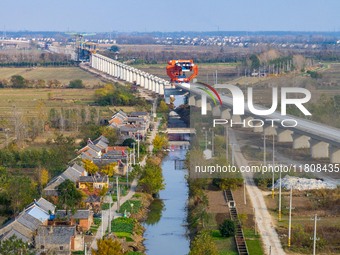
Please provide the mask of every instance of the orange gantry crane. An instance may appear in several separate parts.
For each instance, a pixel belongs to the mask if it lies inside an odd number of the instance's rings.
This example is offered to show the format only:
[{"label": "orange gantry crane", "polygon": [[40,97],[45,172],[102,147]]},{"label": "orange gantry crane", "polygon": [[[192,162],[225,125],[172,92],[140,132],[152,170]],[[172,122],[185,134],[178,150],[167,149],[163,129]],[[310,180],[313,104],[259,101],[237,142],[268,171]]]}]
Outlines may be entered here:
[{"label": "orange gantry crane", "polygon": [[[188,83],[194,78],[198,75],[198,66],[194,64],[193,60],[170,60],[166,68],[167,72],[167,75],[171,78],[171,82],[178,83]],[[187,76],[187,74],[185,74],[190,72],[192,72],[190,76]]]}]

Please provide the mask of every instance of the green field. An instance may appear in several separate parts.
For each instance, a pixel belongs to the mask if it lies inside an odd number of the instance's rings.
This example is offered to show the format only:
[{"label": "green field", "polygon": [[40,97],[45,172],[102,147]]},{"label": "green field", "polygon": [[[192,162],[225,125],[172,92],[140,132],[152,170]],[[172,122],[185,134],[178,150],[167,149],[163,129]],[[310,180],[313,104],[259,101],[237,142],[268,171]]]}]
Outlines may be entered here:
[{"label": "green field", "polygon": [[29,80],[45,80],[46,82],[50,80],[56,80],[60,81],[62,85],[68,85],[69,81],[77,79],[81,79],[86,87],[92,87],[102,83],[101,79],[77,67],[47,67],[25,68],[9,68],[0,68],[0,80],[9,79],[14,75],[20,75]]}]

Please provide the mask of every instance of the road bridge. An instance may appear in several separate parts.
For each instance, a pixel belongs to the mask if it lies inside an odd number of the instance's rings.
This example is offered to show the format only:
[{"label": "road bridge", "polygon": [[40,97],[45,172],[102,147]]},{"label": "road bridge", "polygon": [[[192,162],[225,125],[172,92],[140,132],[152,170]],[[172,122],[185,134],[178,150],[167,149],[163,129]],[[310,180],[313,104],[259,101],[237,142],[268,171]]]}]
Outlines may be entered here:
[{"label": "road bridge", "polygon": [[[312,121],[289,115],[282,115],[278,112],[269,115],[263,116],[254,115],[249,109],[247,104],[244,105],[245,115],[232,115],[233,104],[233,100],[231,97],[224,95],[220,95],[223,105],[216,106],[211,102],[207,101],[207,111],[211,111],[213,115],[220,119],[232,120],[235,122],[243,123],[249,128],[253,128],[253,132],[260,132],[266,135],[276,135],[278,142],[292,143],[294,149],[308,148],[310,149],[311,157],[316,159],[323,158],[329,158],[331,163],[340,163],[340,129],[335,128]],[[192,106],[201,107],[202,105],[202,95],[205,95],[205,92],[198,88],[200,84],[191,84],[189,86],[178,84],[178,88],[186,91],[190,91],[190,95],[187,103]],[[298,123],[296,127],[283,127],[279,124],[286,119],[294,119]],[[248,121],[253,120],[254,119],[259,119],[263,120],[265,124],[260,127],[256,127],[247,126]],[[266,110],[267,108],[258,105],[254,105],[255,108],[259,110]],[[265,119],[270,119],[274,120],[274,125],[271,123],[266,123]]]},{"label": "road bridge", "polygon": [[126,81],[130,83],[135,83],[143,88],[151,91],[155,93],[160,95],[164,95],[165,87],[170,87],[170,83],[167,81],[154,75],[148,73],[120,62],[107,57],[96,53],[91,54],[90,63],[91,67],[116,78]]}]

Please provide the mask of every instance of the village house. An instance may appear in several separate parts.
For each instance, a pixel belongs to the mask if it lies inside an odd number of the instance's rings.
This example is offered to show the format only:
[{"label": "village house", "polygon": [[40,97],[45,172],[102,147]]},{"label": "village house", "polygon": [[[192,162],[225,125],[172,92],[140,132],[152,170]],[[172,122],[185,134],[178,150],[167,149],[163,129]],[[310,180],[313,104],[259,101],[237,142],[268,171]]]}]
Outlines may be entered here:
[{"label": "village house", "polygon": [[101,200],[100,196],[94,195],[89,195],[84,202],[85,202],[85,204],[86,208],[87,208],[95,212],[99,211],[100,209],[101,204]]},{"label": "village house", "polygon": [[88,209],[79,209],[73,214],[72,212],[64,210],[57,210],[55,215],[57,220],[58,219],[65,219],[69,221],[70,221],[70,225],[76,225],[78,229],[78,231],[83,232],[84,232],[90,229],[90,228],[93,223],[93,213]]},{"label": "village house", "polygon": [[100,190],[105,187],[107,188],[109,184],[109,180],[107,176],[105,174],[104,176],[100,175],[93,175],[91,176],[80,176],[79,179],[77,183],[77,187],[82,190],[89,189],[100,189]]},{"label": "village house", "polygon": [[87,171],[81,166],[80,166],[76,163],[71,166],[70,166],[60,175],[53,178],[47,185],[44,189],[43,192],[44,195],[50,197],[56,197],[58,196],[57,187],[66,180],[70,180],[75,183],[77,182],[80,176],[87,176]]},{"label": "village house", "polygon": [[48,221],[55,212],[55,206],[51,203],[42,197],[36,200],[25,208],[16,218],[9,222],[3,227],[0,230],[0,240],[6,240],[13,236],[14,236],[23,241],[31,244],[33,241],[34,234],[37,229],[40,225],[47,225]]},{"label": "village house", "polygon": [[76,230],[76,226],[65,225],[59,226],[52,226],[48,225],[48,226],[43,225],[38,227],[37,231],[37,235],[35,237],[35,245],[38,255],[49,254],[70,255],[72,251],[79,251],[84,250],[84,239],[83,235],[77,234]]}]

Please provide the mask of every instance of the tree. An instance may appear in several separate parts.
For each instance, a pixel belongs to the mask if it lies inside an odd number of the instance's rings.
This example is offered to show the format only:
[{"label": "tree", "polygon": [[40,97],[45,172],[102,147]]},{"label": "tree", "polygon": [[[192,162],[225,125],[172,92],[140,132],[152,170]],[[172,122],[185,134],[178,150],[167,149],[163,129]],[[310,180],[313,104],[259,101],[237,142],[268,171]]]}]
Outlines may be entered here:
[{"label": "tree", "polygon": [[240,176],[240,178],[233,178],[233,176],[230,176],[230,178],[217,178],[213,179],[213,184],[217,186],[222,190],[225,190],[234,189],[243,184],[243,180]]},{"label": "tree", "polygon": [[32,182],[30,178],[26,176],[16,176],[10,178],[6,186],[7,195],[10,201],[10,206],[14,213],[18,213],[35,198],[37,194],[36,189],[36,184]]},{"label": "tree", "polygon": [[169,112],[169,108],[165,101],[163,99],[162,102],[161,100],[158,108],[158,111],[162,113],[167,113]]},{"label": "tree", "polygon": [[82,80],[78,79],[70,81],[68,87],[71,88],[83,88],[85,87]]},{"label": "tree", "polygon": [[166,136],[157,134],[154,139],[153,142],[153,148],[155,152],[157,152],[161,150],[162,149],[166,148],[168,144],[168,138],[167,140]]},{"label": "tree", "polygon": [[34,253],[30,251],[29,250],[28,244],[23,242],[21,239],[17,239],[17,237],[13,236],[9,238],[9,239],[1,241],[0,244],[0,255],[9,255],[7,254],[16,255],[33,255]]},{"label": "tree", "polygon": [[105,136],[109,141],[109,145],[111,145],[111,146],[115,144],[118,138],[118,135],[117,130],[109,126],[104,126],[100,128],[100,131],[101,135]]},{"label": "tree", "polygon": [[111,254],[118,255],[124,255],[124,253],[121,244],[118,240],[113,240],[112,238],[108,238],[106,239],[98,239],[97,242],[97,250],[92,249],[92,255],[107,255]]},{"label": "tree", "polygon": [[236,231],[236,227],[235,222],[229,219],[226,219],[221,225],[220,223],[219,230],[220,232],[223,237],[230,237],[235,235]]},{"label": "tree", "polygon": [[49,172],[44,168],[43,168],[39,171],[38,176],[39,174],[39,183],[42,187],[46,187],[44,186],[48,183],[49,177]]},{"label": "tree", "polygon": [[136,143],[136,141],[135,140],[131,138],[128,138],[124,140],[122,144],[122,146],[128,146],[129,148],[133,148],[133,143],[137,144]]},{"label": "tree", "polygon": [[112,46],[111,46],[109,50],[112,52],[116,52],[114,53],[119,52],[119,50],[120,50],[118,46],[114,45]]},{"label": "tree", "polygon": [[117,163],[118,162],[115,162],[111,163],[102,167],[101,172],[109,176],[110,177],[111,177],[116,173]]},{"label": "tree", "polygon": [[78,190],[77,189],[75,185],[72,181],[67,179],[62,183],[59,185],[57,189],[58,193],[58,201],[61,206],[66,210],[66,214],[68,209],[74,209],[81,203],[82,197],[82,193]]},{"label": "tree", "polygon": [[212,238],[208,232],[200,232],[195,238],[192,243],[191,248],[189,255],[218,255],[219,253],[215,244]]},{"label": "tree", "polygon": [[10,80],[13,88],[22,88],[26,87],[26,82],[24,78],[25,77],[23,77],[19,75],[13,75]]},{"label": "tree", "polygon": [[252,55],[251,55],[249,59],[251,60],[251,69],[254,70],[258,70],[260,66],[260,61],[258,57],[254,54]]},{"label": "tree", "polygon": [[99,170],[98,166],[91,161],[91,160],[86,159],[84,160],[83,161],[85,170],[91,175],[92,175],[98,172]]},{"label": "tree", "polygon": [[160,190],[164,189],[164,180],[162,174],[162,170],[160,166],[147,162],[142,173],[139,183],[143,190],[148,193],[151,194],[157,194]]}]

